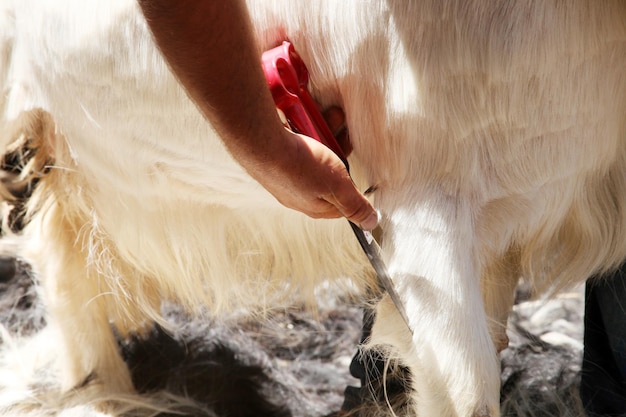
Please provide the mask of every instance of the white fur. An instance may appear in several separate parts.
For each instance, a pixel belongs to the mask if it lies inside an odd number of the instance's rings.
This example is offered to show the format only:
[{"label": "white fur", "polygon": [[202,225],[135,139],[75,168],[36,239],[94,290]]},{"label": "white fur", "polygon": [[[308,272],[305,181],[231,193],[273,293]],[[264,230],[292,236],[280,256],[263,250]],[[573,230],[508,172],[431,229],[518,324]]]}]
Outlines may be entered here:
[{"label": "white fur", "polygon": [[[383,214],[384,252],[394,280],[407,307],[414,335],[410,336],[387,299],[380,304],[374,342],[391,344],[414,375],[413,405],[416,416],[498,416],[499,373],[496,350],[505,340],[504,327],[518,276],[531,278],[539,289],[556,288],[617,266],[626,256],[626,6],[623,1],[575,0],[560,2],[458,0],[386,1],[248,1],[261,48],[265,49],[288,37],[309,65],[315,96],[324,104],[341,104],[346,111],[354,152],[350,162],[358,186],[379,185],[373,202]],[[32,240],[30,251],[43,277],[50,317],[65,346],[62,364],[64,389],[71,389],[93,371],[108,390],[132,390],[107,323],[113,322],[123,335],[159,319],[159,302],[171,297],[193,310],[207,305],[216,311],[239,306],[263,308],[294,292],[309,300],[317,283],[328,278],[348,277],[364,288],[368,265],[344,221],[315,221],[283,208],[238,167],[180,88],[155,49],[134,1],[4,0],[0,6],[0,27],[0,75],[5,144],[34,123],[21,113],[42,108],[54,124],[38,131],[46,149],[52,149],[56,167],[42,180],[31,206],[35,215],[26,233]]]}]

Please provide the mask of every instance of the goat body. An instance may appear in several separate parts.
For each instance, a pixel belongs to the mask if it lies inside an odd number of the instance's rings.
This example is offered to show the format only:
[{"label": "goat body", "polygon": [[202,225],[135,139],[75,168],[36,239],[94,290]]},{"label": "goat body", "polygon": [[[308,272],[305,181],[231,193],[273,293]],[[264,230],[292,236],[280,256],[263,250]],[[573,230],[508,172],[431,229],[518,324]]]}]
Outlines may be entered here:
[{"label": "goat body", "polygon": [[[248,0],[260,50],[268,49],[289,38],[309,67],[314,95],[323,104],[339,104],[344,108],[354,150],[350,162],[355,182],[363,189],[376,184],[373,203],[381,211],[385,260],[411,320],[411,335],[388,298],[379,303],[372,344],[389,345],[413,374],[412,406],[416,416],[498,416],[499,370],[497,351],[506,343],[505,326],[519,276],[530,278],[538,289],[555,289],[617,266],[626,256],[626,4],[620,0],[569,0],[560,2],[459,0],[281,1]],[[234,162],[210,126],[187,97],[157,51],[137,5],[132,0],[78,1],[3,0],[0,6],[0,137],[6,147],[24,137],[39,149],[34,167],[50,164],[31,200],[26,250],[41,274],[50,321],[62,343],[61,365],[63,389],[75,388],[92,375],[109,392],[132,391],[132,382],[118,353],[110,322],[122,336],[160,320],[160,301],[172,298],[194,312],[204,306],[218,312],[236,307],[265,308],[291,293],[312,301],[315,287],[327,279],[348,279],[364,291],[372,272],[344,220],[312,220],[281,206]]]}]

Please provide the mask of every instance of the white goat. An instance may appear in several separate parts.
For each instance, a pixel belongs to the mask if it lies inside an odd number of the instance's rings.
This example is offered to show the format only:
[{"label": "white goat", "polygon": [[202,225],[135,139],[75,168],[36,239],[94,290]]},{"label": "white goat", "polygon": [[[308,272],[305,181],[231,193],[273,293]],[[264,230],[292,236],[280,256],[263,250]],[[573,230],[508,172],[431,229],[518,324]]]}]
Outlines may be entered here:
[{"label": "white goat", "polygon": [[[506,344],[505,325],[518,278],[525,275],[539,290],[565,285],[617,266],[626,256],[626,3],[622,0],[515,1],[455,0],[286,1],[248,0],[260,47],[265,50],[289,38],[309,65],[315,97],[325,104],[339,104],[345,109],[354,151],[350,161],[355,182],[362,188],[378,185],[372,202],[383,214],[385,260],[407,309],[414,335],[407,330],[388,298],[379,303],[372,344],[390,344],[413,375],[412,405],[416,416],[497,416],[499,412],[499,369],[497,351]],[[309,300],[317,283],[329,277],[348,277],[364,288],[369,267],[345,221],[317,221],[283,208],[234,162],[162,61],[134,0],[2,0],[0,6],[0,128],[4,145],[25,137],[40,148],[39,159],[53,158],[53,166],[41,180],[31,203],[33,217],[25,233],[30,242],[29,252],[41,273],[51,322],[64,344],[60,358],[64,390],[79,386],[90,375],[109,393],[132,391],[131,379],[118,353],[110,322],[122,336],[158,321],[160,300],[172,298],[192,310],[207,306],[217,312],[233,307],[264,308],[286,293],[297,292]]]}]

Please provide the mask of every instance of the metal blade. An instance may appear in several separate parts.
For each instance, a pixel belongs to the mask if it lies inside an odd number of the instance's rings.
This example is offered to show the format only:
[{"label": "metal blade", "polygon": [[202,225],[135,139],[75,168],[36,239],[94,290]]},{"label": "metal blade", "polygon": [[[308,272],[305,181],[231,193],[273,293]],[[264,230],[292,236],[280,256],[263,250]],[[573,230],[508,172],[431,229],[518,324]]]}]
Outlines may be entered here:
[{"label": "metal blade", "polygon": [[349,221],[350,225],[362,248],[368,258],[378,277],[379,283],[387,292],[410,331],[413,333],[409,321],[407,313],[390,277],[382,258],[382,252],[378,244],[371,233],[363,230],[351,221]]}]

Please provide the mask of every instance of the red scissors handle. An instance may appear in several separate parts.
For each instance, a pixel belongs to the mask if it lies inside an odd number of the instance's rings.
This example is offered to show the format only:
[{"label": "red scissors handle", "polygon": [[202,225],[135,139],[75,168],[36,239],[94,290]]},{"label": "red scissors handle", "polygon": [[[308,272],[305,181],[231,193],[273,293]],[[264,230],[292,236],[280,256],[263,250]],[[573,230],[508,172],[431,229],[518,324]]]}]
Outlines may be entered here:
[{"label": "red scissors handle", "polygon": [[283,112],[292,129],[297,132],[313,138],[331,149],[344,163],[348,167],[347,159],[345,155],[316,106],[307,89],[309,78],[309,73],[303,61],[290,42],[284,41],[280,46],[265,52],[262,57],[263,70],[277,108]]}]

